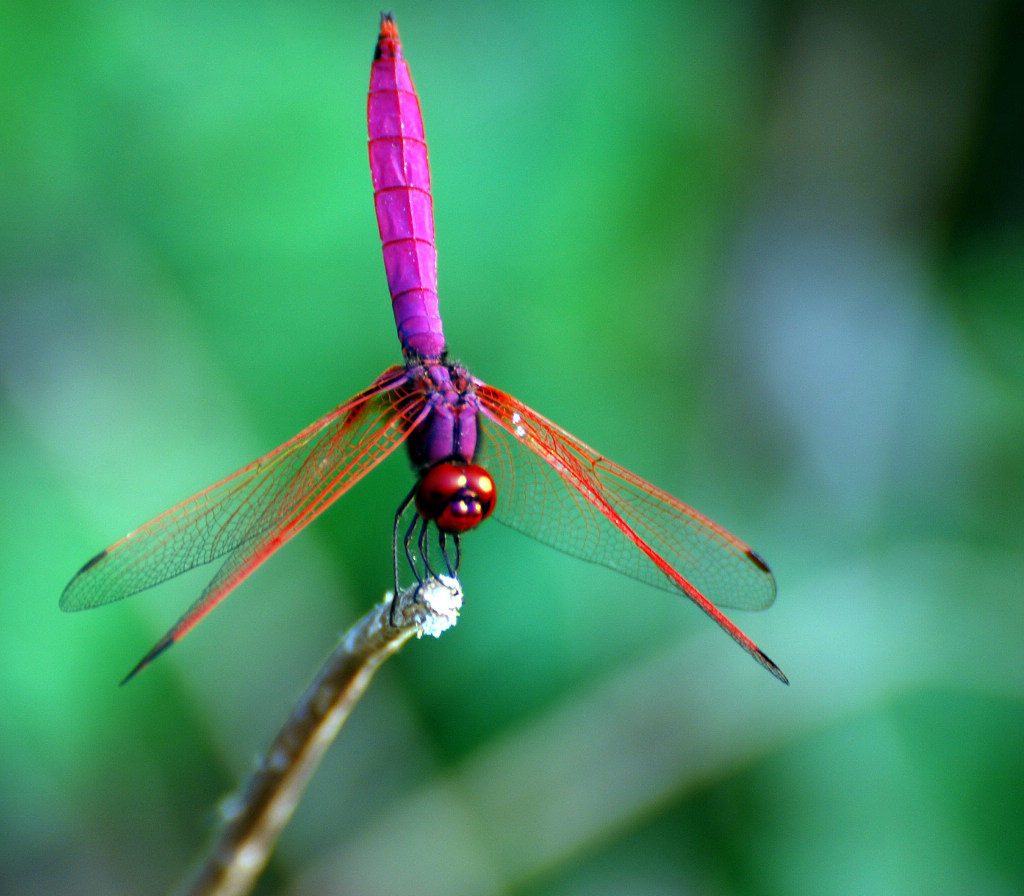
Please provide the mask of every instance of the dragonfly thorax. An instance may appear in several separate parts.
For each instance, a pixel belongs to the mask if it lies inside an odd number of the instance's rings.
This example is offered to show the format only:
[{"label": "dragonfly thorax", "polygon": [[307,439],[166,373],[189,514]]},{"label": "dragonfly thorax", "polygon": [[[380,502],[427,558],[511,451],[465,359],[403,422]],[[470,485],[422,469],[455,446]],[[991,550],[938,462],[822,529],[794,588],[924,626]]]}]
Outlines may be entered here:
[{"label": "dragonfly thorax", "polygon": [[463,367],[442,361],[421,360],[407,365],[409,378],[423,397],[426,413],[408,439],[408,449],[413,466],[422,474],[443,461],[471,464],[476,456],[478,444],[478,416],[480,412],[473,379]]}]

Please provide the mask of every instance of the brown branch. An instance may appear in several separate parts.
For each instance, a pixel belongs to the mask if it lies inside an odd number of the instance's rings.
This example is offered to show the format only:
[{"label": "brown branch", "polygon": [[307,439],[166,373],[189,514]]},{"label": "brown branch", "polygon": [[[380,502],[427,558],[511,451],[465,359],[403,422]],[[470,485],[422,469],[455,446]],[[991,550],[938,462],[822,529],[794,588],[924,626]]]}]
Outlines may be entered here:
[{"label": "brown branch", "polygon": [[242,791],[228,801],[225,824],[215,838],[205,858],[189,880],[177,891],[182,896],[241,896],[251,890],[318,765],[382,662],[398,651],[411,636],[429,634],[437,637],[455,622],[463,597],[458,581],[443,576],[405,590],[398,598],[393,611],[392,602],[386,599],[348,631],[296,704],[290,715]]}]

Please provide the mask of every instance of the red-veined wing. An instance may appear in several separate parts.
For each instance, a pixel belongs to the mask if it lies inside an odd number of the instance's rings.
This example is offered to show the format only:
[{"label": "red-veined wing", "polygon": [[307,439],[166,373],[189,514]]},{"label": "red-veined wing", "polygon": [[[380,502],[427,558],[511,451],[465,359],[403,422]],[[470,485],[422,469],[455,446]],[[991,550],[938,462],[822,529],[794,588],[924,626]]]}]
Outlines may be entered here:
[{"label": "red-veined wing", "polygon": [[422,395],[403,387],[404,368],[394,366],[371,387],[329,413],[284,444],[225,479],[176,506],[120,540],[83,566],[61,595],[60,606],[65,611],[81,610],[117,601],[226,555],[224,564],[196,602],[131,674],[181,637],[258,566],[404,441],[423,413]]},{"label": "red-veined wing", "polygon": [[774,577],[763,560],[742,541],[677,499],[607,459],[552,422],[504,392],[480,383],[476,392],[482,406],[484,437],[477,460],[495,478],[497,489],[496,517],[506,524],[568,554],[609,567],[656,587],[682,591],[776,677],[786,680],[779,669],[714,605],[759,610],[771,605],[777,592]]}]

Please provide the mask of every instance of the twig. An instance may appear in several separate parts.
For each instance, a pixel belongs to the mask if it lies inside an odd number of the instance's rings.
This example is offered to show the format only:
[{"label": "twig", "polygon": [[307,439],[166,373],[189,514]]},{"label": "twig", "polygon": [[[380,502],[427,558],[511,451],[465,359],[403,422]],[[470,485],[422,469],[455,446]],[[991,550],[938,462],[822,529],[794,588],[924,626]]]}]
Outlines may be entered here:
[{"label": "twig", "polygon": [[349,630],[299,700],[243,790],[226,802],[225,824],[213,842],[206,858],[180,890],[180,896],[241,896],[252,889],[312,775],[381,663],[393,654],[413,635],[438,635],[454,624],[463,599],[458,580],[444,576],[407,589],[397,599],[393,610],[391,600],[385,600]]}]

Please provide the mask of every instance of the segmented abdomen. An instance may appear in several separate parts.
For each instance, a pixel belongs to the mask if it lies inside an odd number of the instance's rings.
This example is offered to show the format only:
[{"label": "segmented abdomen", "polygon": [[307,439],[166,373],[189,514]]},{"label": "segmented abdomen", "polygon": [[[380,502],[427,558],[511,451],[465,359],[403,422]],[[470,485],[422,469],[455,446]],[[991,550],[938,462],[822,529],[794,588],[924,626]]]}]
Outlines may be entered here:
[{"label": "segmented abdomen", "polygon": [[368,107],[369,153],[376,209],[388,282],[398,333],[405,354],[429,358],[440,358],[445,346],[437,298],[437,266],[428,158],[419,103],[408,67],[402,56],[397,29],[390,17],[384,16],[372,67]]}]

